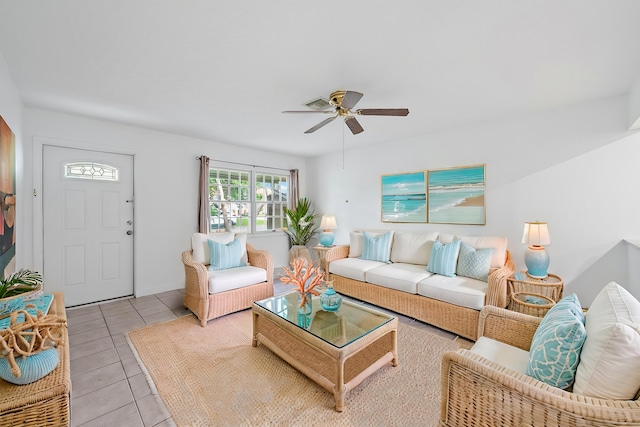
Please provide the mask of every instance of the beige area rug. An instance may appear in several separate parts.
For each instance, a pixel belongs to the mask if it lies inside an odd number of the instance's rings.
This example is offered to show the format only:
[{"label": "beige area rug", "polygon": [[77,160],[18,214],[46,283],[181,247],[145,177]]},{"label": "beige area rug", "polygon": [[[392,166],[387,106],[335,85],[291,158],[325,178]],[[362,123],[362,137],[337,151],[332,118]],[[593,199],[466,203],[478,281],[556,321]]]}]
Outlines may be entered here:
[{"label": "beige area rug", "polygon": [[440,408],[440,374],[441,356],[445,351],[458,349],[461,344],[400,323],[398,332],[399,366],[394,368],[390,364],[376,372],[353,390],[347,393],[344,413],[335,412],[333,395],[311,381],[262,345],[251,347],[252,329],[251,311],[247,310],[211,321],[203,329],[192,315],[168,322],[154,325],[128,333],[130,343],[178,426],[399,426],[437,426]]}]

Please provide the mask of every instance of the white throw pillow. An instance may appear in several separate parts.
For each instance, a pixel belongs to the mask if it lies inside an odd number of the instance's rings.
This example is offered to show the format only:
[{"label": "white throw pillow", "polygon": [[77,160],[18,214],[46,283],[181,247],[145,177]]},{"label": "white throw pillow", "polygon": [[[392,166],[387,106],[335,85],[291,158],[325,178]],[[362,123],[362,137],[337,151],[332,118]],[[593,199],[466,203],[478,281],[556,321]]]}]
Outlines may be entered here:
[{"label": "white throw pillow", "polygon": [[434,242],[438,237],[438,233],[419,233],[397,232],[394,234],[393,245],[391,251],[391,261],[395,263],[399,262],[426,266],[428,264]]},{"label": "white throw pillow", "polygon": [[505,262],[507,247],[507,237],[475,236],[471,237],[467,236],[457,236],[457,238],[476,249],[494,248],[491,260],[491,268],[500,268],[504,266]]},{"label": "white throw pillow", "polygon": [[241,261],[244,265],[248,265],[248,257],[246,249],[247,233],[236,233],[234,236],[235,239],[239,240],[242,246],[242,252]]},{"label": "white throw pillow", "polygon": [[[210,263],[210,253],[207,241],[210,239],[218,243],[227,244],[234,240],[234,233],[228,232],[223,232],[221,233],[212,233],[208,234],[198,233],[194,233],[192,237],[192,243],[193,257],[194,261],[207,265]],[[246,247],[246,237],[244,243]]]},{"label": "white throw pillow", "polygon": [[605,399],[624,400],[633,400],[640,387],[640,303],[630,293],[615,282],[610,282],[599,293],[585,315],[586,340],[583,347],[577,371],[573,392],[581,395]]},{"label": "white throw pillow", "polygon": [[350,243],[349,258],[359,258],[362,254],[363,240],[364,238],[362,232],[350,232]]}]

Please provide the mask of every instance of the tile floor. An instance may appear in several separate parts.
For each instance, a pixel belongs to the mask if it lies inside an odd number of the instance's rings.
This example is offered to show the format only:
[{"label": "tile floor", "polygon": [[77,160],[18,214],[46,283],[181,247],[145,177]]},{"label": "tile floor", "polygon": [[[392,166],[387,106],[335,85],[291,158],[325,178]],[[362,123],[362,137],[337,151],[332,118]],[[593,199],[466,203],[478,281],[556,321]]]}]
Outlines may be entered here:
[{"label": "tile floor", "polygon": [[[175,290],[154,295],[113,301],[96,305],[67,309],[70,350],[72,389],[71,412],[71,426],[76,427],[102,426],[153,427],[176,426],[160,398],[152,394],[145,377],[126,340],[126,332],[149,325],[192,314],[182,306],[183,290]],[[405,316],[391,313],[399,318],[400,322],[455,340],[455,335]],[[275,281],[274,294],[292,291],[291,287]]]}]

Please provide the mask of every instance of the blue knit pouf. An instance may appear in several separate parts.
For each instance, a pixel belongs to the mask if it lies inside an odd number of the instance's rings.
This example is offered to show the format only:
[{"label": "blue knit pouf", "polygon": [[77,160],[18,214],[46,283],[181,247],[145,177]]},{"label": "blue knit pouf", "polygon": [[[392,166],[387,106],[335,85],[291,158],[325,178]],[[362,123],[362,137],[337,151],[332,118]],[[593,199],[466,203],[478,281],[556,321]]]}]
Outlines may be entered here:
[{"label": "blue knit pouf", "polygon": [[55,369],[59,362],[59,355],[56,348],[51,348],[24,358],[20,356],[16,358],[16,362],[21,372],[20,378],[15,376],[11,373],[11,366],[6,358],[0,358],[0,377],[8,382],[19,385],[23,385],[31,383],[40,379],[47,375]]}]

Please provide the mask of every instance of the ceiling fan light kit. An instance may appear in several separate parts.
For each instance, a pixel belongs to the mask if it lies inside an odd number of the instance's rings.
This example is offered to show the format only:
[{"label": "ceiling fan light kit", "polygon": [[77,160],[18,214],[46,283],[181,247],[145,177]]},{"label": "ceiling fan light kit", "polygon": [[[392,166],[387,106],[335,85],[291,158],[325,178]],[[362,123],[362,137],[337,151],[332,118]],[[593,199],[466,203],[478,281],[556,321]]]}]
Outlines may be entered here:
[{"label": "ceiling fan light kit", "polygon": [[[326,119],[304,132],[307,134],[312,133],[323,127],[339,117],[343,118],[347,126],[354,135],[358,134],[364,131],[364,130],[354,115],[373,116],[407,116],[409,112],[408,108],[392,109],[364,109],[352,110],[363,96],[363,94],[358,92],[352,91],[339,90],[332,93],[329,98],[329,103],[334,109],[333,111],[329,110],[286,111],[282,113],[309,113],[334,114],[334,116]],[[307,104],[311,108],[318,108],[310,104],[313,102]]]}]

